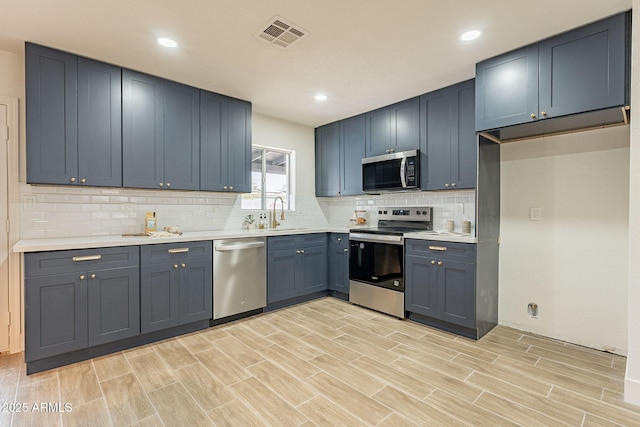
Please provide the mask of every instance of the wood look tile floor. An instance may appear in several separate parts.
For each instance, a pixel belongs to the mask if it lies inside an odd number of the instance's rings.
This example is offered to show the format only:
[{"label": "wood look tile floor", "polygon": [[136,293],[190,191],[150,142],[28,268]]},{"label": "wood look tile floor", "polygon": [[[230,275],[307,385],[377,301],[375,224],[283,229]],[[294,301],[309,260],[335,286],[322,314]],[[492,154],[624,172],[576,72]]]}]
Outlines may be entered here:
[{"label": "wood look tile floor", "polygon": [[[265,425],[282,426],[493,426],[512,425],[535,426],[640,426],[640,408],[622,402],[626,358],[544,338],[499,326],[477,342],[407,321],[401,321],[330,297],[168,340],[26,377],[23,355],[0,356],[0,426],[261,426]],[[11,403],[26,404],[27,412],[14,412]],[[43,410],[41,403],[59,404]]]}]

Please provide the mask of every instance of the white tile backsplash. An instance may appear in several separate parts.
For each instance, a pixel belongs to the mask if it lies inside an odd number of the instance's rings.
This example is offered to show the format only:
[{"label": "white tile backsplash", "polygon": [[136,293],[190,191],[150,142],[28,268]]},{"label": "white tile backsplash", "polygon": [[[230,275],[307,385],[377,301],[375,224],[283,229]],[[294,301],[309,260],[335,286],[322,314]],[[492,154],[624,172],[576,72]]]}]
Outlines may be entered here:
[{"label": "white tile backsplash", "polygon": [[461,232],[462,220],[471,220],[471,234],[475,236],[475,190],[451,190],[438,192],[413,192],[387,193],[380,195],[368,195],[344,197],[325,197],[317,199],[320,206],[331,227],[348,227],[355,209],[368,211],[366,215],[368,222],[372,225],[377,225],[377,207],[391,207],[432,206],[434,213],[434,230],[442,230],[446,229],[446,219],[452,219],[456,222],[454,231]]},{"label": "white tile backsplash", "polygon": [[[157,213],[159,230],[166,225],[179,225],[182,231],[210,231],[241,228],[244,217],[248,214],[253,214],[257,217],[262,211],[241,210],[241,196],[236,194],[177,191],[156,191],[148,190],[77,187],[34,186],[20,183],[20,239],[26,239],[118,235],[125,233],[138,233],[144,231],[144,220],[146,211],[153,211]],[[475,190],[458,190],[438,192],[414,192],[329,198],[301,195],[296,196],[295,211],[285,211],[285,221],[280,221],[283,228],[310,227],[349,227],[355,209],[366,209],[369,223],[375,225],[377,221],[377,206],[434,206],[434,226],[435,230],[444,229],[447,218],[455,220],[455,231],[461,231],[461,220],[472,221],[472,234],[475,234]],[[36,200],[32,207],[26,202]]]},{"label": "white tile backsplash", "polygon": [[[125,233],[138,233],[144,231],[144,220],[146,211],[156,211],[159,230],[165,225],[179,225],[183,231],[207,231],[224,229],[239,195],[235,194],[171,191],[158,191],[127,189],[105,189],[84,187],[80,188],[68,187],[36,186],[20,183],[20,239],[26,239],[118,235]],[[27,200],[31,198],[35,199],[35,206],[27,206]]]}]

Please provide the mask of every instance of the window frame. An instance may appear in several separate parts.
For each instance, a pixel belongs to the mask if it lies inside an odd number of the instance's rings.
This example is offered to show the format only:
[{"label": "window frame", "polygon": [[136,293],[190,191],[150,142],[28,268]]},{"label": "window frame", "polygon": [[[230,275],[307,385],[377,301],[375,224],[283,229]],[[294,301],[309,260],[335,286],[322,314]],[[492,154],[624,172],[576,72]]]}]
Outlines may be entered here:
[{"label": "window frame", "polygon": [[[285,211],[291,211],[295,210],[294,203],[294,199],[292,182],[294,151],[282,148],[257,145],[252,145],[252,153],[256,150],[261,150],[261,181],[260,204],[260,208],[251,208],[242,206],[242,199],[241,202],[241,210],[259,210],[264,211],[272,208],[267,207],[267,193],[266,189],[267,171],[267,163],[266,152],[275,152],[283,154],[287,156],[287,174],[286,184],[287,188],[287,197],[283,198]],[[250,172],[253,174],[253,167]],[[248,194],[254,194],[253,191]]]}]

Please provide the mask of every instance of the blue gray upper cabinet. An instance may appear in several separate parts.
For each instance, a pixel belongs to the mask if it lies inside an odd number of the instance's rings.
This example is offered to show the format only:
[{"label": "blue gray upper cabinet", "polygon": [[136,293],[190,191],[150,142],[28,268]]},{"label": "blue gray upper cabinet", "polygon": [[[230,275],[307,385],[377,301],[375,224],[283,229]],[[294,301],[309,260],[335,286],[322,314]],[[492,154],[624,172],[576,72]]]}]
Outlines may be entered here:
[{"label": "blue gray upper cabinet", "polygon": [[366,123],[365,114],[353,117],[316,128],[315,137],[316,172],[316,196],[342,196],[362,194],[362,174],[361,161],[365,156]]},{"label": "blue gray upper cabinet", "polygon": [[121,118],[122,103],[121,86],[121,68],[107,64],[83,58],[78,58],[78,167],[79,183],[88,185],[118,187],[122,187],[122,153]]},{"label": "blue gray upper cabinet", "polygon": [[343,196],[363,194],[362,187],[362,170],[361,161],[365,156],[366,126],[365,113],[357,116],[340,121],[340,154],[339,158],[340,166],[340,195]]},{"label": "blue gray upper cabinet", "polygon": [[125,69],[123,73],[122,89],[123,99],[123,181],[124,187],[187,190],[199,190],[199,90],[195,88]]},{"label": "blue gray upper cabinet", "polygon": [[27,145],[27,183],[108,186],[118,187],[122,185],[121,162],[121,68],[79,57],[71,54],[40,46],[26,43]]},{"label": "blue gray upper cabinet", "polygon": [[419,96],[410,99],[366,113],[366,147],[365,151],[366,157],[374,156],[389,153],[417,149],[419,145],[420,125]]},{"label": "blue gray upper cabinet", "polygon": [[201,146],[200,169],[200,189],[210,191],[251,192],[251,152],[252,134],[251,117],[252,109],[250,103],[206,91],[200,90],[200,120],[201,124],[200,135]]},{"label": "blue gray upper cabinet", "polygon": [[474,128],[475,120],[475,91],[474,80],[469,80],[464,82],[435,91],[420,97],[421,138],[420,149],[422,163],[426,165],[426,173],[421,173],[421,189],[426,190],[440,190],[462,188],[472,188],[476,187],[477,153],[477,140]]},{"label": "blue gray upper cabinet", "polygon": [[476,65],[476,130],[487,130],[586,112],[625,106],[627,97],[628,67],[628,14],[623,13],[482,62]]},{"label": "blue gray upper cabinet", "polygon": [[335,196],[340,195],[340,122],[335,122],[315,129],[315,143],[316,177],[315,181],[316,189],[316,196]]},{"label": "blue gray upper cabinet", "polygon": [[482,130],[491,129],[529,122],[537,119],[538,101],[538,45],[535,44],[485,61],[476,65],[476,130]]},{"label": "blue gray upper cabinet", "polygon": [[78,116],[77,93],[77,57],[67,53],[27,43],[25,47],[26,89],[26,120],[27,182],[47,184],[74,184],[77,180],[78,167],[77,146],[77,124]]}]

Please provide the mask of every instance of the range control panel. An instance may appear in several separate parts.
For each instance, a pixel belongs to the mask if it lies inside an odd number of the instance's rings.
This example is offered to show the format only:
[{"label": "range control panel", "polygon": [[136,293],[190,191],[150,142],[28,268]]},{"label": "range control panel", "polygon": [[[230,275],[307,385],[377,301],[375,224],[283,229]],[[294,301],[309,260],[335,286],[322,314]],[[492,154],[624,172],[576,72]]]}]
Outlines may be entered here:
[{"label": "range control panel", "polygon": [[382,207],[378,209],[378,220],[391,220],[414,221],[431,221],[433,214],[433,207]]}]

